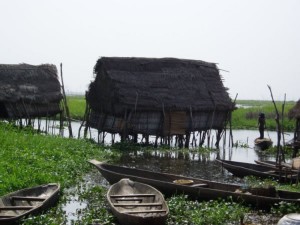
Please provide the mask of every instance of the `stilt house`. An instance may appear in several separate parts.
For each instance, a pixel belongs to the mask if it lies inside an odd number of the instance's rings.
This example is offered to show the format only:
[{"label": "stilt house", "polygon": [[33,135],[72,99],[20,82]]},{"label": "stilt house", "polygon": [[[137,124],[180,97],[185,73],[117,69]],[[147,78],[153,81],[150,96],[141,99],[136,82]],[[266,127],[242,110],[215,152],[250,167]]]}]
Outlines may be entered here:
[{"label": "stilt house", "polygon": [[189,137],[191,132],[202,131],[206,132],[211,129],[218,130],[218,137],[224,129],[230,114],[234,108],[234,106],[224,86],[216,64],[197,60],[191,60],[171,58],[142,58],[102,57],[97,62],[94,68],[95,76],[95,80],[91,82],[86,97],[89,109],[89,113],[87,121],[87,126],[98,129],[100,132],[119,133],[124,139],[130,135],[134,137],[139,134],[147,137],[151,135],[168,138],[175,136],[184,137]]},{"label": "stilt house", "polygon": [[62,99],[61,88],[57,73],[57,69],[55,65],[44,64],[42,65],[36,66],[25,64],[7,65],[9,64],[0,64],[0,118],[5,119],[12,120],[25,118],[28,119],[40,117],[48,117],[56,115],[62,111],[60,104]]},{"label": "stilt house", "polygon": [[289,111],[288,116],[290,119],[294,119],[296,120],[295,127],[294,137],[294,141],[293,145],[297,147],[298,148],[300,148],[300,100],[298,100],[298,101],[294,107]]}]

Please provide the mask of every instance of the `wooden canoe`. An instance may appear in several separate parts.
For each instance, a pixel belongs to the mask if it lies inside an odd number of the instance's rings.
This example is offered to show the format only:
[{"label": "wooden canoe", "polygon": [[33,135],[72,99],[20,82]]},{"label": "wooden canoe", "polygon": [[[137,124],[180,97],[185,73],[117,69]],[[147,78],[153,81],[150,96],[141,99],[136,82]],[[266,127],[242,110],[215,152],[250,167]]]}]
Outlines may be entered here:
[{"label": "wooden canoe", "polygon": [[261,165],[267,166],[271,168],[275,168],[280,170],[286,170],[287,172],[291,172],[291,171],[296,174],[300,174],[299,162],[299,158],[296,158],[297,162],[294,162],[294,160],[290,163],[281,162],[280,164],[274,161],[267,160],[267,161],[254,160],[255,163]]},{"label": "wooden canoe", "polygon": [[288,163],[282,163],[279,165],[277,162],[268,160],[264,161],[256,160],[254,160],[255,163],[260,165],[267,166],[271,168],[280,168],[280,165],[283,169],[292,169],[292,164]]},{"label": "wooden canoe", "polygon": [[225,160],[220,160],[216,159],[216,161],[220,163],[223,167],[234,175],[238,177],[252,176],[256,176],[262,178],[271,178],[283,183],[286,182],[293,182],[297,180],[298,173],[294,171],[283,169],[281,169],[267,165],[262,165],[250,163],[241,162]]},{"label": "wooden canoe", "polygon": [[[260,192],[260,193],[253,189],[244,189],[242,185],[223,183],[200,179],[165,173],[152,172],[152,171],[112,165],[97,161],[98,160],[90,160],[89,162],[94,165],[108,182],[112,184],[117,182],[123,178],[128,178],[132,180],[153,186],[167,196],[172,196],[178,194],[183,194],[188,195],[191,199],[206,200],[210,200],[225,199],[229,198],[235,201],[253,205],[255,207],[263,209],[269,209],[274,204],[283,201],[294,203],[300,203],[300,193],[287,191],[275,190],[275,192],[268,192],[268,190]],[[189,181],[187,182],[181,182],[183,181]]]},{"label": "wooden canoe", "polygon": [[20,220],[20,219],[26,217],[24,216],[32,215],[43,212],[56,203],[59,197],[60,185],[58,184],[52,183],[50,184],[42,185],[30,188],[23,189],[6,195],[0,198],[0,225],[17,224]]},{"label": "wooden canoe", "polygon": [[265,150],[269,148],[273,145],[273,141],[271,139],[267,138],[259,139],[261,138],[256,138],[254,141],[255,146],[256,148],[261,150]]},{"label": "wooden canoe", "polygon": [[157,225],[161,225],[165,224],[167,217],[169,213],[169,209],[161,192],[153,187],[143,183],[131,181],[130,179],[126,179],[124,178],[110,187],[107,193],[107,197],[109,205],[113,213],[117,218],[121,225],[150,225],[154,224]]}]

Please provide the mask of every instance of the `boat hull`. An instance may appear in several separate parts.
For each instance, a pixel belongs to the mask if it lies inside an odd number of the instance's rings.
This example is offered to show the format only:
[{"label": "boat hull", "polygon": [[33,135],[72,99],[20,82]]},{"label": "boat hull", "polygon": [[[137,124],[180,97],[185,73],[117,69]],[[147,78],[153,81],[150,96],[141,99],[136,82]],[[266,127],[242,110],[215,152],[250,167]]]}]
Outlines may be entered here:
[{"label": "boat hull", "polygon": [[161,225],[165,224],[167,218],[169,213],[169,209],[161,192],[153,187],[143,183],[131,181],[131,180],[126,178],[121,180],[110,187],[107,193],[107,197],[109,205],[113,213],[117,218],[121,225],[138,225],[142,224],[149,225],[155,224],[157,225]]},{"label": "boat hull", "polygon": [[293,171],[283,169],[281,170],[278,168],[267,165],[258,164],[254,164],[241,162],[225,160],[215,160],[220,163],[223,167],[234,175],[242,178],[246,176],[254,176],[266,179],[267,178],[271,178],[283,183],[296,181],[297,179],[298,174]]},{"label": "boat hull", "polygon": [[[128,178],[132,180],[150,185],[154,187],[169,197],[178,194],[184,194],[188,196],[192,199],[203,200],[208,200],[227,199],[229,198],[235,201],[244,203],[248,205],[251,205],[257,208],[268,209],[274,204],[283,201],[298,203],[300,203],[300,193],[276,190],[276,196],[251,194],[243,192],[243,188],[241,185],[229,184],[194,178],[181,176],[172,174],[152,172],[152,171],[136,169],[126,167],[110,165],[93,160],[89,161],[94,165],[108,182],[112,184],[117,182],[123,178]],[[190,180],[194,182],[188,185],[173,183],[177,180]]]},{"label": "boat hull", "polygon": [[0,225],[18,224],[21,219],[29,215],[34,215],[42,212],[46,210],[52,206],[58,201],[59,197],[60,185],[58,184],[45,184],[47,185],[42,185],[30,188],[23,189],[6,195],[0,198]]}]

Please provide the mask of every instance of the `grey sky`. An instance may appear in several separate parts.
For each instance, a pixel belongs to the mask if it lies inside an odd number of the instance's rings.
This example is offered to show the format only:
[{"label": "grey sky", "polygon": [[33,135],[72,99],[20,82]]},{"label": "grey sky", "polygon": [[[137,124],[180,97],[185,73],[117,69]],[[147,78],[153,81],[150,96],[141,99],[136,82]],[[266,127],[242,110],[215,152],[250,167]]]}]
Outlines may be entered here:
[{"label": "grey sky", "polygon": [[93,68],[98,58],[102,56],[148,57],[171,57],[201,60],[218,63],[219,68],[230,72],[221,72],[225,81],[224,85],[229,88],[230,95],[233,99],[237,93],[239,99],[247,99],[270,100],[270,94],[267,85],[271,85],[275,100],[283,100],[285,93],[288,100],[298,100],[300,96],[298,87],[300,83],[300,1],[296,0],[183,0],[76,0],[69,1],[63,0],[0,0],[0,64],[9,64],[25,63],[32,64],[53,63],[59,68],[59,64],[63,62],[64,82],[67,91],[84,92],[93,78]]}]

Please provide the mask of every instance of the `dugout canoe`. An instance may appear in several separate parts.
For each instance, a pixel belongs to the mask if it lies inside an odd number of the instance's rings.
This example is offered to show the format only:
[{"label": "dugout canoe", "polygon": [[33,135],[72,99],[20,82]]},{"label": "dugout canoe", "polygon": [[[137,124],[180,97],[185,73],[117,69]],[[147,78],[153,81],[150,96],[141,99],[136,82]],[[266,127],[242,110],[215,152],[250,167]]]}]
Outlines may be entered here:
[{"label": "dugout canoe", "polygon": [[153,187],[144,183],[136,182],[126,178],[119,181],[111,186],[108,191],[107,196],[108,203],[113,213],[117,218],[120,224],[125,225],[161,225],[165,224],[167,217],[169,213],[169,209],[162,193]]},{"label": "dugout canoe", "polygon": [[254,160],[255,163],[259,165],[267,166],[271,168],[277,168],[277,169],[281,167],[284,169],[292,169],[292,164],[290,163],[283,163],[283,162],[279,165],[280,164],[274,161],[268,160],[263,161],[259,160]]},{"label": "dugout canoe", "polygon": [[55,183],[50,183],[52,184],[47,184],[20,190],[10,193],[0,198],[0,225],[18,224],[21,219],[29,215],[34,215],[42,212],[46,210],[52,206],[57,202],[59,197],[60,185]]},{"label": "dugout canoe", "polygon": [[300,158],[298,157],[296,158],[294,158],[291,163],[289,163],[281,162],[280,164],[274,161],[266,160],[267,161],[254,160],[255,163],[259,165],[262,165],[267,166],[271,168],[274,168],[283,170],[287,170],[289,172],[291,171],[296,174],[300,174]]},{"label": "dugout canoe", "polygon": [[241,162],[236,161],[222,160],[216,159],[216,161],[220,163],[223,167],[234,175],[242,178],[246,176],[254,176],[259,177],[264,179],[269,178],[276,180],[282,183],[289,182],[293,182],[297,180],[298,173],[292,170],[281,169],[267,165],[258,164]]},{"label": "dugout canoe", "polygon": [[183,194],[188,195],[191,199],[204,200],[231,199],[237,202],[241,202],[261,209],[269,209],[274,204],[283,201],[294,203],[300,203],[300,193],[296,192],[276,190],[277,189],[272,189],[258,188],[260,189],[250,188],[246,189],[243,185],[231,184],[223,183],[201,179],[165,173],[152,172],[152,171],[107,164],[96,160],[90,160],[89,162],[94,165],[109,183],[113,184],[124,178],[128,178],[134,181],[144,183],[153,186],[167,196],[172,196],[178,194]]}]

